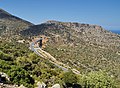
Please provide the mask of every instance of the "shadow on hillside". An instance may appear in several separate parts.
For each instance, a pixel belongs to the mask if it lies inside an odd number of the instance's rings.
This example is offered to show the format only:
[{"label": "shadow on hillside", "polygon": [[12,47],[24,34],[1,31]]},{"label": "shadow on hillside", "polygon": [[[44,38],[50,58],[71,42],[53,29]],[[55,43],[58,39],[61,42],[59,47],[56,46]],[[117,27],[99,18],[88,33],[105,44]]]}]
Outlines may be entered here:
[{"label": "shadow on hillside", "polygon": [[79,84],[75,84],[65,83],[67,84],[62,86],[65,88],[81,88],[83,87]]}]

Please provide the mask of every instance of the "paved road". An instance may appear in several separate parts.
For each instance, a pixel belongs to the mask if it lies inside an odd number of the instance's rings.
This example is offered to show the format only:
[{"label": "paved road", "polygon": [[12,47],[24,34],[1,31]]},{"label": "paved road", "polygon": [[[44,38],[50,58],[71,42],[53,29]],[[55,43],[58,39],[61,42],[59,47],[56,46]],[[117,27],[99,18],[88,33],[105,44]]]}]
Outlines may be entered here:
[{"label": "paved road", "polygon": [[[41,57],[44,57],[37,51],[38,50],[34,48],[35,42],[32,42],[30,45],[30,49],[35,52],[35,53]],[[36,40],[36,42],[37,42],[37,41]]]},{"label": "paved road", "polygon": [[[48,53],[44,51],[40,48],[39,47],[35,48],[34,45],[35,47],[35,43],[36,43],[40,40],[36,40],[36,41],[31,43],[30,45],[30,49],[35,52],[35,53],[41,57],[46,59],[47,57],[44,56],[49,54]],[[66,68],[62,66],[61,66],[58,64],[54,62],[55,60],[53,59],[55,58],[51,57],[54,61],[49,61],[52,63],[59,68],[60,68],[64,71],[67,72],[68,70],[68,68]],[[38,52],[39,51],[37,50],[42,51],[46,54],[41,53],[43,52]]]},{"label": "paved road", "polygon": [[30,45],[30,49],[36,53],[38,55],[43,58],[47,59],[56,66],[66,72],[68,72],[69,69],[72,70],[73,73],[80,75],[80,72],[76,69],[73,68],[73,70],[71,67],[67,66],[61,62],[58,62],[55,58],[45,51],[43,50],[38,46],[35,48],[35,45],[38,41],[39,43],[40,38],[39,40],[35,40],[37,41],[31,43]]}]

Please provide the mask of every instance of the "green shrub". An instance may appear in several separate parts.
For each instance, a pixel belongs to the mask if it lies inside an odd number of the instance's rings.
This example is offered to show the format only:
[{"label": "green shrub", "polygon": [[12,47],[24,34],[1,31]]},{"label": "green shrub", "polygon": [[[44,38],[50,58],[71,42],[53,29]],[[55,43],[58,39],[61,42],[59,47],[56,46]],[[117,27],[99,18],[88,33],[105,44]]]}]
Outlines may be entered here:
[{"label": "green shrub", "polygon": [[81,76],[79,80],[80,81],[80,85],[81,84],[86,88],[116,88],[115,83],[113,78],[112,78],[106,73],[102,71],[94,71],[87,74],[88,75]]},{"label": "green shrub", "polygon": [[77,75],[76,77],[76,73],[75,75],[72,71],[68,72],[67,72],[63,74],[63,80],[66,86],[69,87],[74,85],[72,84],[76,84],[78,80]]},{"label": "green shrub", "polygon": [[34,84],[34,80],[29,74],[29,73],[20,67],[12,66],[12,69],[8,71],[8,75],[10,76],[10,80],[14,83],[19,84],[17,85],[23,84],[23,85],[28,87],[28,85],[33,85]]}]

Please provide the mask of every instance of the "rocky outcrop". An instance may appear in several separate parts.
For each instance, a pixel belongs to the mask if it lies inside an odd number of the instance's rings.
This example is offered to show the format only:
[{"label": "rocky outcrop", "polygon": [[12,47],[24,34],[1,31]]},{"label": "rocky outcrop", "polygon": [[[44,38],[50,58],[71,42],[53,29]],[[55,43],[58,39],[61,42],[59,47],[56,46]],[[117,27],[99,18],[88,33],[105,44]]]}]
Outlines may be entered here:
[{"label": "rocky outcrop", "polygon": [[[6,73],[0,72],[0,82],[2,82],[6,80],[6,81],[10,81],[10,79]],[[4,79],[4,80],[1,79],[5,78]]]},{"label": "rocky outcrop", "polygon": [[38,82],[37,85],[38,87],[36,88],[46,88],[46,84],[42,82]]}]

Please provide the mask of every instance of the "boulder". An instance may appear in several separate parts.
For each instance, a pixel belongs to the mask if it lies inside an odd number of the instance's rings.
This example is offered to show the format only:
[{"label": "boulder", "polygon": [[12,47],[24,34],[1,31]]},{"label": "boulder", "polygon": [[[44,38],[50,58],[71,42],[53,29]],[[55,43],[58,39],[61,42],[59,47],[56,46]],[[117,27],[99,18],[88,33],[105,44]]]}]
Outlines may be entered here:
[{"label": "boulder", "polygon": [[60,88],[60,85],[58,84],[56,84],[51,87],[53,88]]},{"label": "boulder", "polygon": [[46,88],[46,84],[42,82],[38,82],[38,84],[37,82],[38,88]]}]

